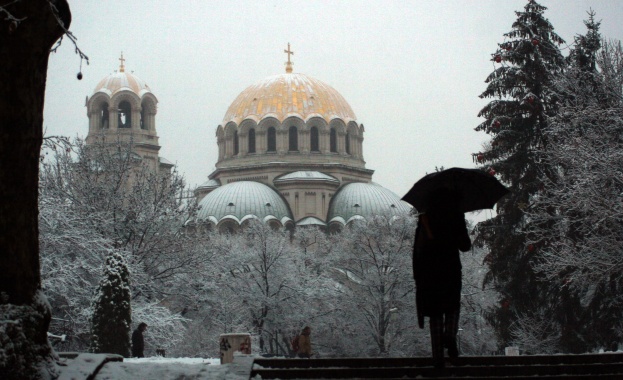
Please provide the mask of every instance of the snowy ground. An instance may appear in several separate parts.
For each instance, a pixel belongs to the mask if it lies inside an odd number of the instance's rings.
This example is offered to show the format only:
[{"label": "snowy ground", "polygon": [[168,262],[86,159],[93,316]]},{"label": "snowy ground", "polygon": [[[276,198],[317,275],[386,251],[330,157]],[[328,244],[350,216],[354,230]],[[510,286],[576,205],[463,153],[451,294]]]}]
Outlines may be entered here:
[{"label": "snowy ground", "polygon": [[173,358],[151,357],[149,358],[133,359],[126,359],[122,362],[112,362],[108,363],[100,370],[95,379],[100,380],[153,379],[171,380],[200,379],[216,379],[239,380],[245,378],[233,373],[231,365],[220,365],[220,359],[182,358]]}]

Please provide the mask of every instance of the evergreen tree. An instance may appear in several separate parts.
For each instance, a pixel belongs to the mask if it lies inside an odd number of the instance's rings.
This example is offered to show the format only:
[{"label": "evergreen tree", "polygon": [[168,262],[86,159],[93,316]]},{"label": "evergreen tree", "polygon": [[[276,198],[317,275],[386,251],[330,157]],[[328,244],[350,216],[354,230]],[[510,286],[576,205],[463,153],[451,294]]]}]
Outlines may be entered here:
[{"label": "evergreen tree", "polygon": [[558,100],[553,87],[553,81],[556,75],[563,70],[565,62],[558,46],[565,42],[554,31],[553,25],[542,15],[546,9],[535,1],[530,0],[522,12],[516,12],[517,19],[492,57],[495,68],[486,80],[488,85],[480,98],[494,98],[478,114],[486,119],[475,129],[491,135],[491,140],[482,151],[474,154],[474,158],[481,167],[498,176],[512,191],[498,203],[496,217],[479,224],[477,245],[487,247],[490,251],[486,259],[490,271],[485,278],[485,285],[493,283],[500,295],[499,307],[490,310],[489,317],[503,345],[511,343],[510,326],[515,318],[526,311],[541,307],[546,303],[543,286],[531,268],[539,247],[527,244],[525,211],[530,207],[531,199],[540,189],[539,176],[548,169],[542,165],[538,150],[548,144],[544,132],[548,127],[547,118],[555,114]]},{"label": "evergreen tree", "polygon": [[104,271],[104,276],[99,285],[93,307],[91,343],[91,351],[97,353],[114,353],[126,357],[130,356],[131,308],[131,303],[129,273],[125,260],[120,254],[113,252],[107,258]]},{"label": "evergreen tree", "polygon": [[568,56],[568,60],[571,65],[576,67],[583,71],[595,72],[597,68],[597,54],[601,47],[601,35],[599,31],[601,22],[595,21],[595,17],[596,13],[592,9],[588,11],[589,19],[584,21],[587,31],[585,35],[579,35],[575,37],[575,45]]}]

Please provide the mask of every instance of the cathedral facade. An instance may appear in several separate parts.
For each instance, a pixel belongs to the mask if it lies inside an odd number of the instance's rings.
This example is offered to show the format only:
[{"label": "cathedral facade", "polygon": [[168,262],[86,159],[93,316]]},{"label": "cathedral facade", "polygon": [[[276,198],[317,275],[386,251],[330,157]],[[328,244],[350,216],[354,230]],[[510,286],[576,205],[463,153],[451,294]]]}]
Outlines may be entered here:
[{"label": "cathedral facade", "polygon": [[[307,75],[293,72],[289,57],[285,73],[268,77],[248,87],[237,96],[225,113],[223,121],[216,129],[218,156],[214,171],[208,176],[208,181],[197,187],[193,193],[199,202],[197,222],[222,231],[235,231],[250,219],[258,219],[276,228],[293,228],[297,226],[319,226],[330,231],[339,230],[352,221],[378,214],[399,215],[409,213],[412,207],[401,200],[396,194],[372,181],[373,170],[366,168],[363,152],[364,126],[358,122],[354,112],[342,95],[330,85]],[[85,143],[92,144],[99,141],[131,143],[136,159],[146,164],[156,173],[170,173],[173,164],[159,155],[160,146],[156,129],[157,99],[145,82],[132,73],[125,72],[124,60],[122,55],[119,70],[101,80],[86,104],[90,127]]]},{"label": "cathedral facade", "polygon": [[307,75],[293,72],[289,47],[285,73],[268,77],[248,87],[237,96],[228,109],[222,122],[216,129],[218,156],[215,170],[209,176],[209,180],[194,191],[200,202],[199,219],[221,230],[234,230],[251,218],[259,219],[276,227],[288,227],[314,225],[337,231],[355,219],[368,217],[375,214],[388,214],[395,215],[408,213],[411,207],[390,190],[372,182],[373,170],[366,168],[363,154],[364,126],[358,122],[354,112],[342,95],[328,84]]}]

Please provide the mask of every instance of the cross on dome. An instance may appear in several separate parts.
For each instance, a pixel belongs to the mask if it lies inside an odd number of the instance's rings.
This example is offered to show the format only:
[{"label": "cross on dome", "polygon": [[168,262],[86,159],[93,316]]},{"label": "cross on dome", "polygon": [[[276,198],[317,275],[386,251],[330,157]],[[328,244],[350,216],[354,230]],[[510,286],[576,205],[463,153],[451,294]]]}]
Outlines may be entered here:
[{"label": "cross on dome", "polygon": [[124,72],[125,66],[124,68],[124,63],[125,59],[123,57],[123,52],[121,52],[121,57],[119,58],[120,62],[120,65],[119,72]]},{"label": "cross on dome", "polygon": [[290,43],[288,43],[287,48],[288,49],[284,50],[284,53],[286,53],[288,57],[288,61],[286,63],[286,73],[292,73],[293,69],[292,68],[292,64],[294,62],[291,62],[290,57],[290,56],[295,54],[294,53],[290,48]]}]

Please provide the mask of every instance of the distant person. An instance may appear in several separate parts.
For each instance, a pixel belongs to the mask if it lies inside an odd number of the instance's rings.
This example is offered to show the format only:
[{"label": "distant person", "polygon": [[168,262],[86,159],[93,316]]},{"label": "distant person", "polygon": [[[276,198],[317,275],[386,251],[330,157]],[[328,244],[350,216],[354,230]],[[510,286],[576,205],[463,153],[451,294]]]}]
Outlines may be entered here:
[{"label": "distant person", "polygon": [[444,346],[448,351],[448,356],[453,359],[459,356],[457,340],[462,282],[462,268],[459,251],[468,251],[472,245],[466,227],[464,214],[459,209],[459,197],[449,190],[443,189],[431,197],[426,213],[420,214],[414,242],[413,259],[413,268],[416,287],[416,304],[419,328],[424,328],[424,317],[429,317],[433,361],[436,368],[444,368]]},{"label": "distant person", "polygon": [[298,338],[298,345],[297,356],[301,358],[310,358],[312,354],[311,345],[311,340],[310,336],[311,332],[311,328],[307,325],[302,331]]},{"label": "distant person", "polygon": [[147,328],[147,323],[140,323],[137,328],[133,331],[132,336],[132,357],[143,358],[144,356],[144,340],[143,333]]}]

